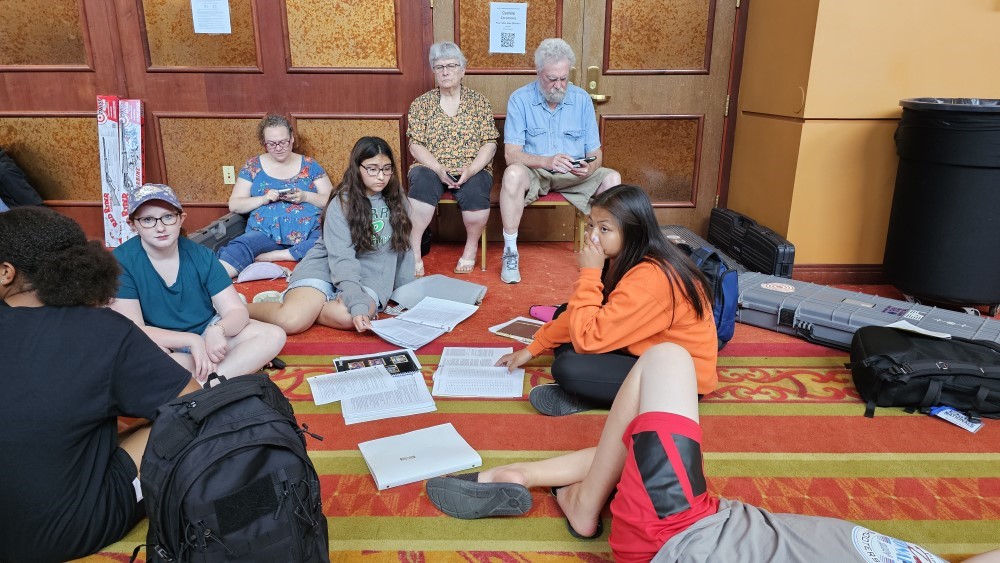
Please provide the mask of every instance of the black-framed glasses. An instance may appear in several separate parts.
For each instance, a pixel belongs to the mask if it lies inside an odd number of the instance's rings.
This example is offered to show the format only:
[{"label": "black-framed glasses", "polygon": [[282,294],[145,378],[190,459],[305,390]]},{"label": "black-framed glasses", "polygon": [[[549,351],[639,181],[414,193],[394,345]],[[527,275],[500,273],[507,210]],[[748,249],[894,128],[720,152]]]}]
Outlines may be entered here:
[{"label": "black-framed glasses", "polygon": [[371,177],[376,177],[380,173],[387,177],[392,175],[393,171],[393,165],[386,165],[382,167],[372,166],[361,166],[367,173]]},{"label": "black-framed glasses", "polygon": [[134,221],[144,228],[154,228],[157,222],[161,222],[165,226],[171,226],[177,223],[180,214],[169,213],[163,215],[160,217],[136,217]]},{"label": "black-framed glasses", "polygon": [[265,147],[269,150],[274,150],[278,148],[284,148],[288,146],[291,141],[290,137],[282,140],[276,141],[268,141],[264,142]]},{"label": "black-framed glasses", "polygon": [[446,65],[436,65],[432,66],[433,72],[440,73],[446,70],[450,72],[455,72],[459,67],[460,69],[462,65],[455,63],[451,63]]}]

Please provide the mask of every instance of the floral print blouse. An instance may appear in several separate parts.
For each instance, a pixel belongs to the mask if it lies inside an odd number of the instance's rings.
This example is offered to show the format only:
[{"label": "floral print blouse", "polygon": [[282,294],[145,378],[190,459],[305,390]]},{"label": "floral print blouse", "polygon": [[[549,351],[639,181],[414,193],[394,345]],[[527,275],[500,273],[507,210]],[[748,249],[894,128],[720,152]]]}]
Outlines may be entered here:
[{"label": "floral print blouse", "polygon": [[[308,238],[312,231],[319,228],[319,222],[322,209],[312,204],[305,202],[298,204],[278,200],[261,206],[251,212],[248,218],[247,231],[255,230],[266,234],[279,245],[294,245]],[[250,196],[262,196],[267,189],[279,190],[289,188],[296,188],[303,191],[318,192],[314,181],[327,175],[324,169],[312,158],[303,155],[300,171],[289,179],[277,179],[269,176],[263,169],[258,155],[248,160],[240,171],[238,176],[251,182]]]},{"label": "floral print blouse", "polygon": [[[441,97],[439,89],[436,88],[416,98],[409,107],[407,136],[410,141],[427,148],[443,167],[451,171],[471,164],[481,147],[487,143],[496,143],[499,134],[495,124],[492,107],[487,97],[462,85],[460,93],[460,102],[457,115],[453,117],[445,113],[440,106]],[[492,176],[492,161],[484,169]],[[412,166],[421,166],[418,162]]]}]

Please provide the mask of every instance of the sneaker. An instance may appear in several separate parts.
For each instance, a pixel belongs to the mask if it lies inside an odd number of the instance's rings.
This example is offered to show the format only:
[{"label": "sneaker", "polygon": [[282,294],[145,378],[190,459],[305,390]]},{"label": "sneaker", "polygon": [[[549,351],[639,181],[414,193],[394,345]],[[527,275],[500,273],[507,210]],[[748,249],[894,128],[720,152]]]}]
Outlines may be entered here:
[{"label": "sneaker", "polygon": [[563,416],[599,408],[587,402],[576,395],[566,391],[557,384],[546,384],[534,387],[530,390],[528,398],[531,405],[542,414],[550,416]]},{"label": "sneaker", "polygon": [[273,290],[267,290],[269,291],[264,291],[255,295],[253,299],[253,303],[274,302],[280,302],[282,298],[282,292],[277,291]]},{"label": "sneaker", "polygon": [[506,249],[505,250],[502,258],[501,277],[501,281],[508,284],[519,283],[521,280],[519,269],[519,255]]},{"label": "sneaker", "polygon": [[242,293],[238,293],[238,295],[243,304],[247,304],[248,302],[246,297]]}]

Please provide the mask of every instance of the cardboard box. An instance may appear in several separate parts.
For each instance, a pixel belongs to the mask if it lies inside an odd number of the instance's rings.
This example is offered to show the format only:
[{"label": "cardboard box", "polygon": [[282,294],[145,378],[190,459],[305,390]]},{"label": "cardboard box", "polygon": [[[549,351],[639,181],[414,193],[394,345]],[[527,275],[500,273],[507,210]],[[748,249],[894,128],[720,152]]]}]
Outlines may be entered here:
[{"label": "cardboard box", "polygon": [[[141,100],[133,99],[120,99],[119,104],[121,159],[123,186],[123,192],[121,202],[122,210],[121,221],[127,220],[128,199],[134,191],[145,183],[144,164],[143,130],[144,122],[144,105]],[[135,233],[129,229],[129,234],[126,239],[131,237]]]},{"label": "cardboard box", "polygon": [[123,187],[123,177],[121,163],[120,125],[119,114],[119,98],[115,96],[97,96],[97,112],[100,170],[102,194],[102,214],[104,223],[105,245],[114,248],[131,237],[131,229],[123,219],[127,212],[127,204],[123,210],[122,202],[127,200]]}]

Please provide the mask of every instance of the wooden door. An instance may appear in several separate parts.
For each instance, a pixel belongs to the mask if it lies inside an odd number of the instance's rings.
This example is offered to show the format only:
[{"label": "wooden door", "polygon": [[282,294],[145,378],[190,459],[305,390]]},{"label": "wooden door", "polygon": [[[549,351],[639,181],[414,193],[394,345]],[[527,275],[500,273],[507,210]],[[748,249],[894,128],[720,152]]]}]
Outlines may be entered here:
[{"label": "wooden door", "polygon": [[470,60],[465,83],[489,96],[500,121],[506,109],[507,98],[512,91],[535,78],[532,50],[546,37],[562,37],[573,46],[578,58],[572,76],[573,82],[602,100],[596,103],[606,166],[620,170],[624,181],[645,187],[654,203],[660,223],[685,225],[704,235],[708,216],[718,193],[737,6],[737,0],[534,0],[529,2],[526,55],[488,55],[488,3],[475,0],[436,0],[434,10],[434,40],[455,39]]}]

